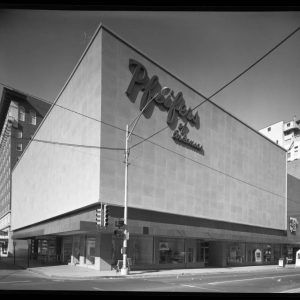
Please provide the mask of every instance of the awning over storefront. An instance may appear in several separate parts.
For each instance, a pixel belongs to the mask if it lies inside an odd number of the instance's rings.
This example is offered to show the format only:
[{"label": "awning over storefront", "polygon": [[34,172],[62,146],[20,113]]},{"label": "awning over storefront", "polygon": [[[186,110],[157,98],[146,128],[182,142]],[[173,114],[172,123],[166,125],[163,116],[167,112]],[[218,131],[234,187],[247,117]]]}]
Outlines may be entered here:
[{"label": "awning over storefront", "polygon": [[[61,217],[24,228],[17,230],[13,230],[12,239],[25,239],[39,236],[56,235],[72,234],[81,232],[83,233],[87,231],[94,230],[96,231],[95,221],[89,221],[95,219],[95,210],[91,208],[91,210],[83,212],[76,213],[72,215],[61,216]],[[87,221],[81,221],[86,219]]]}]

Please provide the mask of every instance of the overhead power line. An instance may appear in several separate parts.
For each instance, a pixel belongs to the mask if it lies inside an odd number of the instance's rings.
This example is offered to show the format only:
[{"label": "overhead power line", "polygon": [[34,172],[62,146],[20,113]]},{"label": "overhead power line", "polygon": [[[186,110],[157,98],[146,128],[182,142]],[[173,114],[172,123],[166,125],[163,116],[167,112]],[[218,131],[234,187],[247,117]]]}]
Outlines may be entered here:
[{"label": "overhead power line", "polygon": [[28,138],[22,137],[24,138],[18,138],[10,135],[10,138],[22,141],[20,140],[29,140],[31,141],[44,143],[58,145],[64,146],[77,147],[95,149],[100,149],[111,150],[124,151],[124,148],[117,148],[105,146],[99,146],[89,145],[77,144],[58,142],[46,140],[37,139],[33,138]]},{"label": "overhead power line", "polygon": [[[205,99],[199,104],[195,106],[192,110],[194,110],[199,107],[203,104],[208,101],[212,101],[210,99],[212,98],[223,90],[246,73],[265,58],[278,48],[281,45],[285,42],[300,30],[300,27],[298,27],[286,37],[265,54],[240,73],[231,80],[216,91],[210,96],[208,97],[204,97]],[[145,141],[149,140],[152,137],[168,128],[168,126],[167,126],[162,129],[154,133],[150,136],[137,143],[129,148],[133,148],[137,146]]]},{"label": "overhead power line", "polygon": [[[194,110],[199,107],[203,104],[208,101],[211,101],[211,97],[212,98],[223,90],[247,72],[252,68],[275,50],[281,45],[294,35],[294,34],[300,30],[300,27],[298,27],[286,37],[260,58],[257,60],[247,68],[236,76],[231,80],[216,91],[209,97],[205,97],[203,94],[200,95],[206,99],[192,109],[193,110]],[[56,103],[51,102],[43,98],[34,96],[26,92],[13,88],[8,85],[1,82],[0,83],[1,85],[10,89],[24,94],[34,98],[39,99],[50,104],[61,108],[67,110],[71,112],[90,119],[104,124],[120,130],[125,132],[125,130],[123,129],[95,118],[86,115],[60,105]],[[148,140],[154,136],[168,128],[168,126],[167,126],[163,128],[154,133],[150,136],[146,138],[139,137],[138,135],[134,134],[132,134],[138,137],[143,139],[141,141],[130,147],[130,149],[135,147],[144,142]]]}]

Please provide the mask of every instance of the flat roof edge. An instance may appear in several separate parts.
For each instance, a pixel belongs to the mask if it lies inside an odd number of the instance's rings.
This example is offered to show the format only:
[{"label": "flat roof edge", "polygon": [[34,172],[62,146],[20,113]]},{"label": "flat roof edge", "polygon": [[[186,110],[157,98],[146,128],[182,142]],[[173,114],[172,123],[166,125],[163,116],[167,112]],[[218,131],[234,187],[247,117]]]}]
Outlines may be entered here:
[{"label": "flat roof edge", "polygon": [[286,152],[286,149],[277,144],[262,134],[257,130],[252,127],[219,105],[212,101],[208,98],[185,82],[176,75],[172,73],[155,61],[131,44],[117,34],[113,31],[101,23],[99,27],[99,31],[101,27],[102,28],[108,32],[110,34],[129,47],[135,51],[155,65],[187,87],[204,99],[217,107],[224,112],[256,133],[265,139]]}]

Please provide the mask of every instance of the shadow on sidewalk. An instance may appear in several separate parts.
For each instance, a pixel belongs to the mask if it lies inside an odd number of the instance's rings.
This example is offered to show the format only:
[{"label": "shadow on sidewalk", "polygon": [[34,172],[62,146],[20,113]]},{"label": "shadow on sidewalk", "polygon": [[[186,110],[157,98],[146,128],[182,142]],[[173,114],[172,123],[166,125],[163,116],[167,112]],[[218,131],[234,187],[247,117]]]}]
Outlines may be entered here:
[{"label": "shadow on sidewalk", "polygon": [[25,257],[13,259],[13,257],[1,257],[0,262],[0,270],[5,269],[20,269],[35,268],[53,266],[59,266],[62,264],[56,263],[51,263],[45,264],[47,263],[41,263],[40,261],[34,260],[29,260]]}]

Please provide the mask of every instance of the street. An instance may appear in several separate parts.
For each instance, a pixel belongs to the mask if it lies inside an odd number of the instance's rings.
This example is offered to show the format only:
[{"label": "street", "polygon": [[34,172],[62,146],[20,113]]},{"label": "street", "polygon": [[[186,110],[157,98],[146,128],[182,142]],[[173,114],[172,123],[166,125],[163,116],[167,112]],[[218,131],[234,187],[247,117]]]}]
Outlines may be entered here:
[{"label": "street", "polygon": [[200,274],[152,276],[122,277],[91,279],[84,280],[80,279],[55,279],[34,273],[25,269],[0,270],[0,291],[16,291],[20,290],[25,291],[82,291],[115,292],[127,291],[128,292],[163,292],[174,293],[178,292],[205,293],[300,293],[300,269],[290,268],[278,269],[254,272],[235,272],[224,274]]}]

